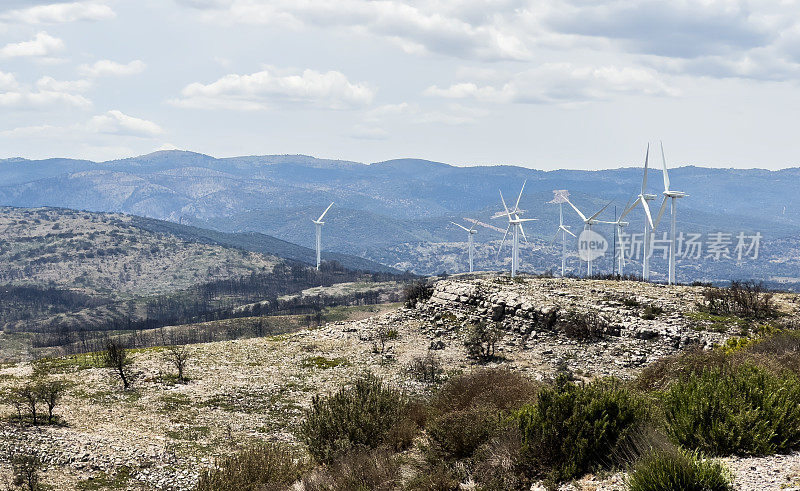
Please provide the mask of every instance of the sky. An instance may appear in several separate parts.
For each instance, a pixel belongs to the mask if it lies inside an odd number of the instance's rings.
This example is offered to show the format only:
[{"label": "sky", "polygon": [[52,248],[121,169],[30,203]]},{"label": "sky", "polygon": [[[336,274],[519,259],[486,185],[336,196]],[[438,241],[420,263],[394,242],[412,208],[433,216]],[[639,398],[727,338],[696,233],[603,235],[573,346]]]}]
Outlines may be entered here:
[{"label": "sky", "polygon": [[295,154],[367,162],[406,157],[424,158],[459,165],[511,164],[540,169],[602,169],[641,164],[647,143],[663,142],[669,164],[773,169],[800,166],[800,139],[796,121],[800,110],[800,5],[798,1],[504,0],[401,1],[325,0],[1,0],[0,19],[0,157],[66,157],[102,160],[128,157],[165,149],[190,150],[216,156]]}]

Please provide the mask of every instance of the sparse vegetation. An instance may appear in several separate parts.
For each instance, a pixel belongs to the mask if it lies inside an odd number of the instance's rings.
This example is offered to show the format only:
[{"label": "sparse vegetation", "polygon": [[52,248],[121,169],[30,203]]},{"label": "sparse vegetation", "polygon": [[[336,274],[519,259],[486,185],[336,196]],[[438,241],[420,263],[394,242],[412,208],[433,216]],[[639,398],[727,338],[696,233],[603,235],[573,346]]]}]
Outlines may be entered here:
[{"label": "sparse vegetation", "polygon": [[409,400],[404,393],[388,385],[373,375],[361,376],[351,387],[345,387],[329,397],[314,396],[310,407],[306,412],[299,431],[301,440],[307,445],[309,453],[319,462],[331,462],[337,457],[356,447],[376,448],[383,445],[396,449],[406,447],[413,437],[415,426],[409,419]]},{"label": "sparse vegetation", "polygon": [[406,307],[412,308],[416,307],[419,302],[424,302],[430,299],[433,293],[433,288],[423,281],[419,281],[411,284],[405,288],[403,296]]},{"label": "sparse vegetation", "polygon": [[590,341],[600,339],[608,335],[619,336],[620,332],[620,328],[611,324],[608,320],[599,313],[592,310],[583,312],[575,310],[570,310],[559,316],[555,326],[564,333],[567,337],[582,341]]},{"label": "sparse vegetation", "polygon": [[184,383],[188,381],[185,375],[186,366],[193,356],[191,349],[185,345],[170,345],[166,347],[164,354],[166,361],[174,367],[177,373],[177,381],[180,383]]},{"label": "sparse vegetation", "polygon": [[196,491],[240,490],[245,491],[268,490],[280,491],[286,488],[300,478],[305,468],[305,464],[297,453],[277,444],[256,444],[231,456],[222,459],[216,467],[201,473]]},{"label": "sparse vegetation", "polygon": [[497,344],[502,338],[504,333],[496,323],[476,322],[469,326],[465,336],[464,345],[467,351],[468,356],[482,362],[486,362],[494,359],[496,355],[496,348]]},{"label": "sparse vegetation", "polygon": [[779,314],[773,302],[773,294],[767,290],[763,283],[752,281],[732,281],[729,287],[723,288],[707,287],[704,291],[702,309],[711,314],[728,316],[732,315],[747,319],[762,319],[774,317]]},{"label": "sparse vegetation", "polygon": [[656,491],[671,490],[694,491],[727,491],[733,489],[729,472],[722,463],[714,460],[705,459],[697,453],[674,449],[664,452],[652,453],[643,457],[633,468],[628,479],[629,491]]},{"label": "sparse vegetation", "polygon": [[407,367],[408,373],[417,381],[425,383],[434,383],[439,381],[443,375],[444,371],[442,367],[441,359],[435,354],[429,351],[423,356],[414,357]]},{"label": "sparse vegetation", "polygon": [[562,376],[552,386],[541,389],[535,402],[522,408],[518,416],[524,452],[531,471],[544,475],[554,483],[579,476],[586,472],[609,464],[609,456],[646,421],[647,415],[643,404],[637,397],[618,382],[611,380],[601,380],[584,384],[572,383]]},{"label": "sparse vegetation", "polygon": [[119,377],[123,384],[123,387],[126,391],[130,386],[131,380],[131,376],[128,365],[132,362],[129,357],[129,351],[123,346],[112,340],[107,343],[103,358],[106,367],[111,368],[114,373]]}]

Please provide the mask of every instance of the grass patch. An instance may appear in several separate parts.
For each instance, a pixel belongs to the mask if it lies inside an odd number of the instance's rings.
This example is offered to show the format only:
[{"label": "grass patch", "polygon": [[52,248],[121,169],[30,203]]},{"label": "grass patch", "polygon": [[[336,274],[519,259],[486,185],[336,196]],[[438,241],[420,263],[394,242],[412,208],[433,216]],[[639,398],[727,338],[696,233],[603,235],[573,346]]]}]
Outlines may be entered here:
[{"label": "grass patch", "polygon": [[128,485],[131,478],[131,468],[127,466],[121,466],[113,475],[106,472],[100,472],[85,480],[78,482],[76,488],[81,491],[88,491],[112,489],[128,489]]},{"label": "grass patch", "polygon": [[731,482],[732,475],[721,462],[714,460],[706,460],[696,453],[674,449],[664,452],[651,454],[644,457],[635,465],[628,478],[628,484],[630,491],[656,491],[671,490],[694,491],[725,491],[733,489]]},{"label": "grass patch", "polygon": [[341,366],[349,366],[350,364],[345,358],[327,358],[323,356],[306,357],[301,363],[301,366],[305,368],[312,368],[324,370]]}]

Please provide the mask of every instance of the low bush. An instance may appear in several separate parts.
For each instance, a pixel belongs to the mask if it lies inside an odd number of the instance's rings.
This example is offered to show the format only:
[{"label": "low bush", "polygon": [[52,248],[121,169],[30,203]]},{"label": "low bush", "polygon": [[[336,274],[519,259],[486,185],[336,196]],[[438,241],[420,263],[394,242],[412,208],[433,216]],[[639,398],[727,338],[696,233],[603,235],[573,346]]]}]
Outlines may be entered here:
[{"label": "low bush", "polygon": [[561,331],[569,338],[584,341],[598,340],[608,335],[616,336],[620,336],[620,328],[609,323],[607,319],[595,311],[589,311],[583,312],[571,310],[560,316],[556,324],[557,329]]},{"label": "low bush", "polygon": [[641,317],[646,320],[654,320],[663,313],[663,308],[655,305],[647,305],[642,312]]},{"label": "low bush", "polygon": [[718,455],[741,454],[766,455],[800,448],[800,379],[789,373],[780,376],[750,365],[741,365],[710,369],[685,375],[672,384],[662,397],[667,433],[675,442],[686,447]]},{"label": "low bush", "polygon": [[538,385],[522,375],[505,369],[482,369],[454,377],[447,381],[431,402],[430,414],[426,427],[435,455],[451,458],[464,458],[471,457],[479,447],[501,432],[511,424],[511,413],[534,398]]},{"label": "low bush", "polygon": [[469,357],[485,362],[495,358],[497,343],[502,339],[504,332],[495,324],[490,324],[483,322],[470,324],[465,337],[464,344]]},{"label": "low bush", "polygon": [[616,381],[596,381],[584,384],[572,383],[562,376],[558,378],[553,386],[541,390],[535,403],[523,407],[517,414],[525,459],[532,472],[543,475],[555,482],[566,480],[579,476],[595,468],[610,465],[609,459],[617,450],[648,417],[641,401]]},{"label": "low bush", "polygon": [[767,290],[763,283],[752,281],[732,281],[729,287],[725,288],[708,287],[704,290],[702,308],[709,313],[719,315],[734,315],[742,318],[753,319],[760,319],[774,317],[779,314],[772,300],[773,294]]},{"label": "low bush", "polygon": [[418,281],[407,286],[404,290],[403,294],[405,305],[406,307],[413,308],[420,302],[424,302],[430,299],[433,293],[433,288],[423,281]]},{"label": "low bush", "polygon": [[718,461],[704,459],[696,453],[682,451],[675,449],[667,452],[649,454],[642,458],[633,468],[628,477],[628,484],[630,491],[657,491],[670,490],[693,491],[726,491],[732,489],[730,472]]},{"label": "low bush", "polygon": [[357,380],[353,386],[343,388],[329,397],[314,396],[310,408],[306,410],[305,417],[300,426],[300,438],[308,447],[309,452],[318,462],[328,462],[356,447],[376,448],[383,445],[396,449],[404,448],[409,445],[417,426],[411,420],[409,400],[404,393],[389,386],[373,375],[365,375]]},{"label": "low bush", "polygon": [[440,380],[444,373],[440,357],[429,351],[425,356],[420,356],[414,357],[407,367],[407,372],[417,381],[425,383],[435,383]]},{"label": "low bush", "polygon": [[305,467],[305,463],[295,453],[283,447],[273,444],[258,444],[231,456],[222,459],[215,468],[207,470],[201,473],[196,489],[198,491],[216,491],[226,489],[234,489],[242,491],[259,491],[284,490],[300,478]]},{"label": "low bush", "polygon": [[397,489],[399,484],[399,466],[398,458],[385,448],[379,448],[370,450],[352,451],[338,457],[328,465],[316,468],[303,477],[303,486],[306,491],[332,491],[369,490],[386,491]]}]

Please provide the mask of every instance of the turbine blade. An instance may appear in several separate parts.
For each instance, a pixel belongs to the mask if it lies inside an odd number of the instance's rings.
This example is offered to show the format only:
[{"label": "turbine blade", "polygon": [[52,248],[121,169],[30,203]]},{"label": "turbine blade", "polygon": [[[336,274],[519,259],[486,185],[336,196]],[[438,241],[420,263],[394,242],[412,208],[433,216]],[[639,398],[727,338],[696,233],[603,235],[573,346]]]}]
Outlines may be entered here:
[{"label": "turbine blade", "polygon": [[669,197],[665,196],[656,219],[653,223],[653,229],[655,229],[660,222],[666,209],[667,201],[668,203]]},{"label": "turbine blade", "polygon": [[521,218],[516,218],[515,221],[520,222],[538,221],[540,219],[532,218],[527,218],[519,219]]},{"label": "turbine blade", "polygon": [[511,213],[510,213],[503,196],[502,193],[502,191],[500,191],[500,197],[509,220],[511,219]]},{"label": "turbine blade", "polygon": [[514,208],[515,212],[518,210],[519,210],[519,205],[524,188],[527,181],[526,179],[525,181],[524,181]]},{"label": "turbine blade", "polygon": [[651,229],[655,229],[655,226],[653,221],[652,216],[647,200],[643,199],[640,198],[643,207],[645,212],[648,223]]},{"label": "turbine blade", "polygon": [[471,233],[472,233],[474,229],[475,230],[476,225],[477,226],[477,221],[475,222],[473,222],[473,224],[468,231]]},{"label": "turbine blade", "polygon": [[661,147],[663,170],[664,191],[667,192],[670,190],[670,183],[665,157],[663,146],[663,142],[660,141]]},{"label": "turbine blade", "polygon": [[628,214],[639,205],[643,198],[639,197],[633,202],[631,206],[626,208],[620,216],[619,219],[620,221]]},{"label": "turbine blade", "polygon": [[526,243],[528,243],[528,240],[526,236],[523,228],[521,224],[521,222],[518,226]]},{"label": "turbine blade", "polygon": [[502,249],[509,232],[512,225],[510,224],[509,224],[502,239],[500,247],[498,249],[498,254],[497,252],[498,259]]},{"label": "turbine blade", "polygon": [[577,235],[571,232],[571,231],[564,227],[561,227],[561,231],[562,230],[568,234],[576,238],[577,238]]},{"label": "turbine blade", "polygon": [[563,207],[560,203],[559,210],[559,225],[562,226],[563,226]]},{"label": "turbine blade", "polygon": [[322,221],[322,220],[326,214],[332,206],[334,203],[332,202],[325,210],[322,214],[317,221]]},{"label": "turbine blade", "polygon": [[644,168],[642,186],[641,191],[642,196],[646,193],[647,177],[648,170],[649,152],[649,143],[648,143],[646,152],[646,156]]},{"label": "turbine blade", "polygon": [[455,222],[451,222],[453,221],[449,222],[464,230],[468,232],[470,232],[470,229],[468,229],[465,227]]},{"label": "turbine blade", "polygon": [[572,204],[570,200],[565,201],[576,211],[583,221],[586,221],[586,218],[584,214],[573,204]]},{"label": "turbine blade", "polygon": [[589,220],[593,220],[594,219],[598,216],[610,206],[613,202],[613,200],[608,203],[601,209],[589,218]]}]

